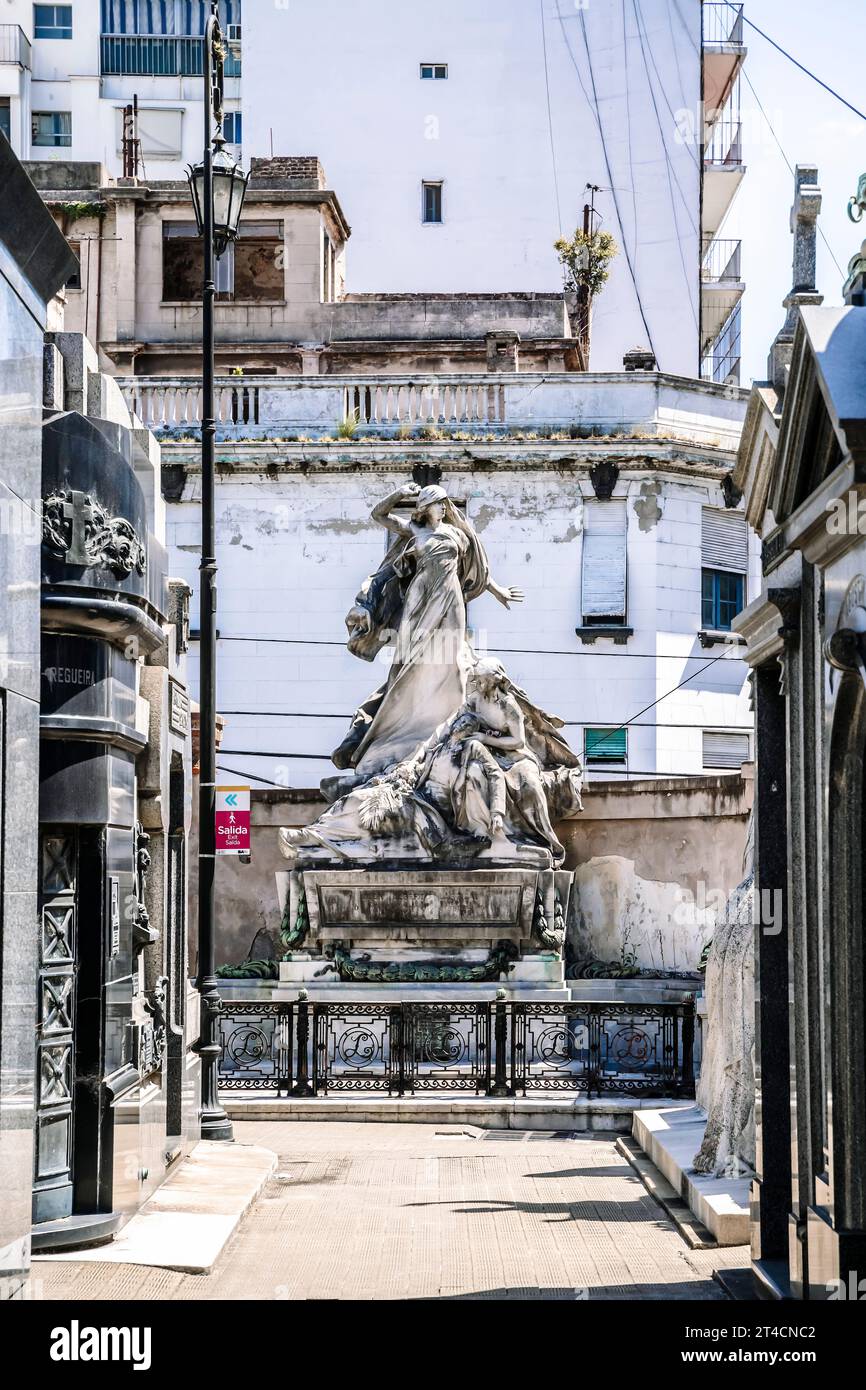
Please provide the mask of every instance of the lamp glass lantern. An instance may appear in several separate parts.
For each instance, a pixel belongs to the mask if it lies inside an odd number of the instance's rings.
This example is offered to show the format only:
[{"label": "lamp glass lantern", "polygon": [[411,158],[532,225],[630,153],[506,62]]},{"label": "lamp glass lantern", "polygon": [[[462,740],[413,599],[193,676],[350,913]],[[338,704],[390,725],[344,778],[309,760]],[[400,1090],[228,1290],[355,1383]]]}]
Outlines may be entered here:
[{"label": "lamp glass lantern", "polygon": [[[241,215],[247,188],[248,176],[220,144],[213,156],[214,251],[217,258],[221,257],[229,244],[237,239]],[[188,169],[188,177],[199,235],[204,236],[205,226],[205,167],[202,163]]]}]

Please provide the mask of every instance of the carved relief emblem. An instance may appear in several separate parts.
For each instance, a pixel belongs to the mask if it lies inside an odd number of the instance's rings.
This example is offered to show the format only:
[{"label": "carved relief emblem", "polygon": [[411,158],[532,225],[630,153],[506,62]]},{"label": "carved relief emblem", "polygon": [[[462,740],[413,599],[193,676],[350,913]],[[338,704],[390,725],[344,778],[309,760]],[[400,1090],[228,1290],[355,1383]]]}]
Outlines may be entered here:
[{"label": "carved relief emblem", "polygon": [[109,568],[118,579],[128,578],[134,571],[143,577],[146,571],[146,551],[131,524],[123,517],[113,517],[89,494],[69,489],[50,494],[43,502],[43,544],[58,558],[72,566]]},{"label": "carved relief emblem", "polygon": [[[863,575],[857,575],[850,583],[843,600],[835,630],[824,642],[824,655],[831,667],[843,671],[864,673],[864,636],[866,632],[866,580]],[[831,693],[835,685],[835,675],[832,669],[829,674],[829,682]]]}]

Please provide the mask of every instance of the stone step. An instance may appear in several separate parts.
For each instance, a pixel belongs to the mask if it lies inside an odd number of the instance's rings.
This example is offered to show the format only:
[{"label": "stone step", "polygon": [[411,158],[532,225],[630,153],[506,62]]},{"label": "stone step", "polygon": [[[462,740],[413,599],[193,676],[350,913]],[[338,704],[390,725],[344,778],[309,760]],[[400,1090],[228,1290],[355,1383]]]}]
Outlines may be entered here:
[{"label": "stone step", "polygon": [[591,1099],[569,1096],[503,1098],[462,1094],[391,1097],[386,1095],[344,1094],[303,1098],[277,1097],[275,1093],[236,1093],[221,1090],[220,1100],[231,1120],[441,1123],[460,1123],[486,1128],[630,1133],[635,1112],[643,1108],[664,1106],[668,1109],[692,1104],[688,1101],[614,1097]]},{"label": "stone step", "polygon": [[277,1166],[277,1155],[264,1148],[241,1143],[202,1141],[187,1156],[109,1244],[92,1248],[34,1255],[34,1263],[59,1260],[141,1265],[202,1274],[209,1273],[242,1219]]},{"label": "stone step", "polygon": [[616,1141],[616,1149],[633,1167],[647,1191],[665,1210],[691,1249],[718,1249],[718,1243],[712,1234],[693,1214],[685,1201],[650,1160],[632,1137],[624,1135]]}]

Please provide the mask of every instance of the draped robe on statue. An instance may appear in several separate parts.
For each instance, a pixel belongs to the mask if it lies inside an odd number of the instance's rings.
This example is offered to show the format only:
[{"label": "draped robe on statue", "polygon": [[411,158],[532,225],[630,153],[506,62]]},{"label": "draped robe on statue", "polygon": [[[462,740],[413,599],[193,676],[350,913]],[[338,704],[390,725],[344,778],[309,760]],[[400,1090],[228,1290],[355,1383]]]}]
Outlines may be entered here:
[{"label": "draped robe on statue", "polygon": [[[338,768],[354,767],[359,774],[370,775],[394,765],[410,754],[461,707],[465,697],[467,673],[474,659],[467,641],[467,604],[486,590],[490,576],[486,555],[476,535],[449,500],[444,523],[428,536],[398,541],[390,550],[378,572],[366,581],[347,619],[350,652],[372,661],[397,627],[395,651],[387,682],[359,708],[348,735],[332,757]],[[370,630],[358,630],[360,611],[370,614]]]}]

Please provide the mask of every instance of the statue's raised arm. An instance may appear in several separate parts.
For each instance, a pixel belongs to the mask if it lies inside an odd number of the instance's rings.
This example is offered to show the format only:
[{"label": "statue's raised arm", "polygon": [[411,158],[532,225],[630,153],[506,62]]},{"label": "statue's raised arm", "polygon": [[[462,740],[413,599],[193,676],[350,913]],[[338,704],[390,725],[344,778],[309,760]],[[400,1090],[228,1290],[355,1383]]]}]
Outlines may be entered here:
[{"label": "statue's raised arm", "polygon": [[392,508],[411,506],[414,507],[421,490],[417,484],[411,482],[397,490],[375,506],[371,514],[372,519],[388,531],[405,539],[410,539],[414,536],[412,529]]}]

